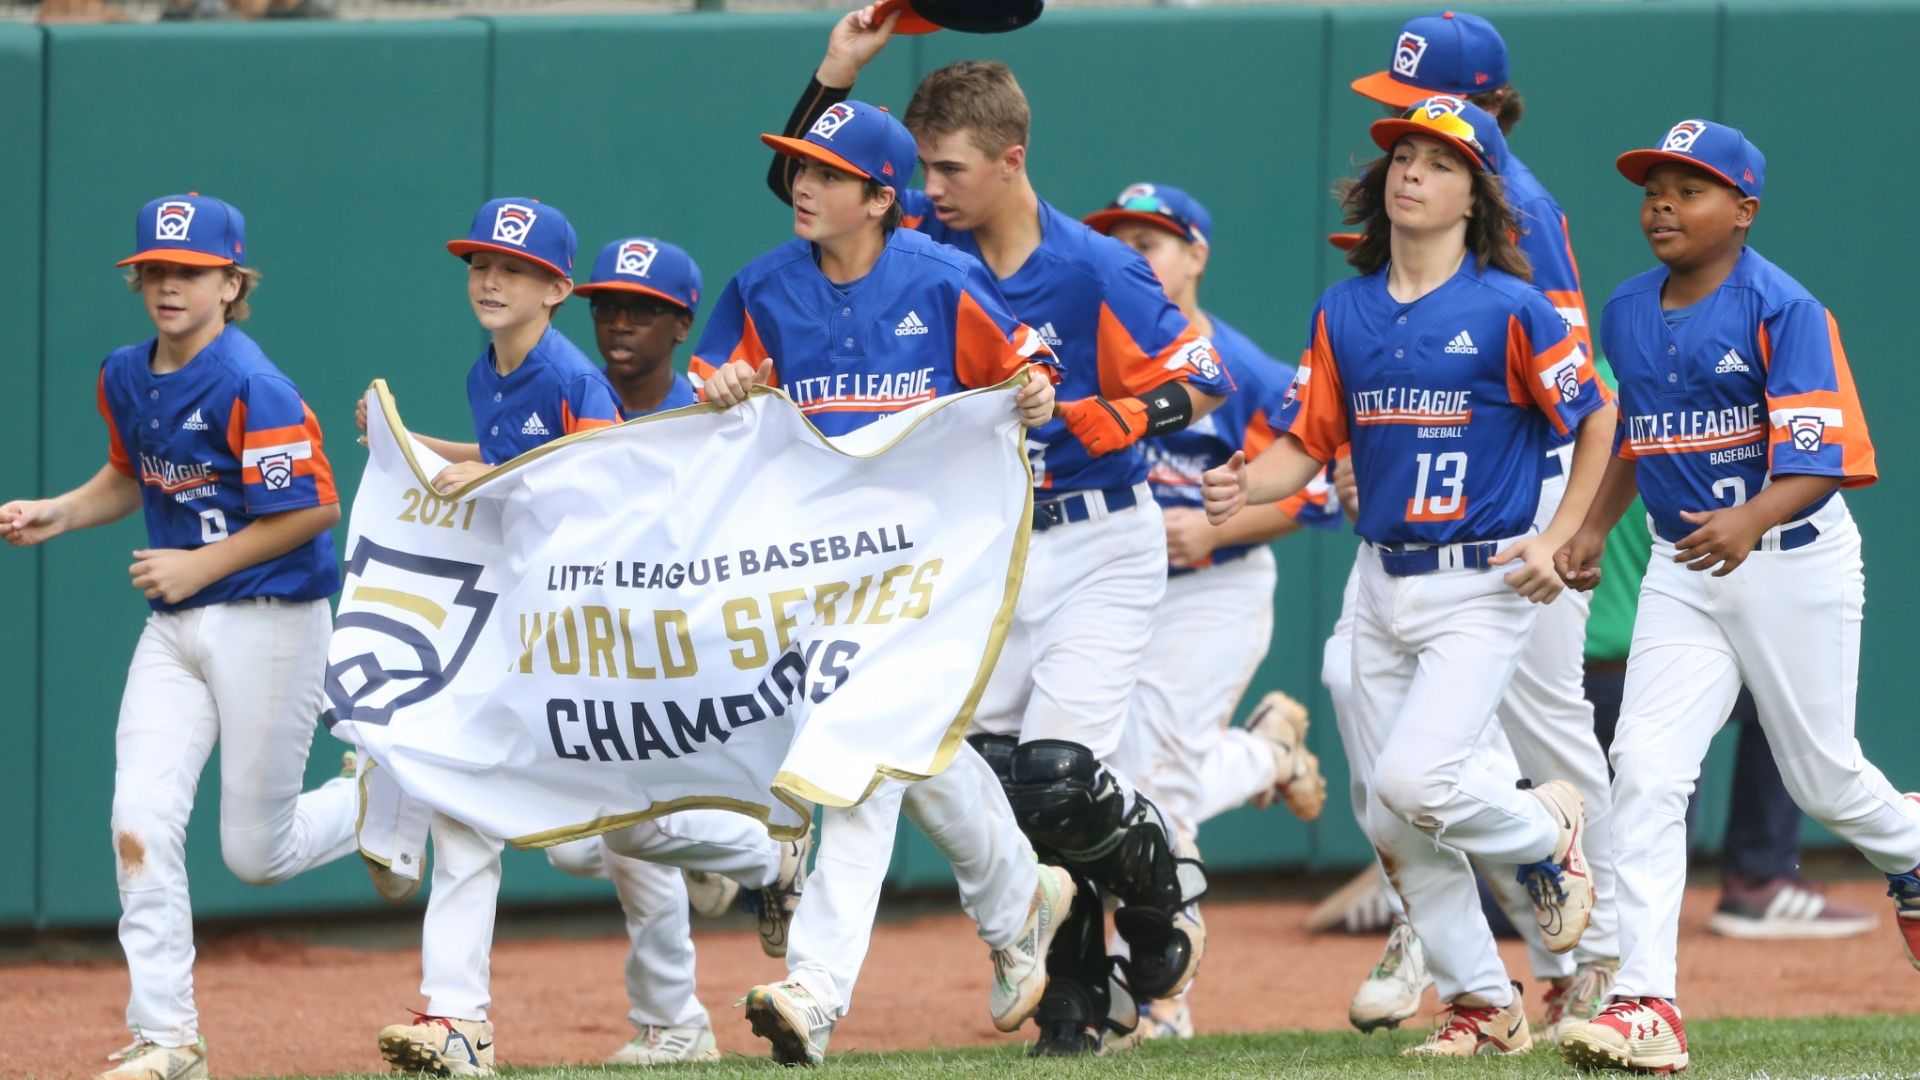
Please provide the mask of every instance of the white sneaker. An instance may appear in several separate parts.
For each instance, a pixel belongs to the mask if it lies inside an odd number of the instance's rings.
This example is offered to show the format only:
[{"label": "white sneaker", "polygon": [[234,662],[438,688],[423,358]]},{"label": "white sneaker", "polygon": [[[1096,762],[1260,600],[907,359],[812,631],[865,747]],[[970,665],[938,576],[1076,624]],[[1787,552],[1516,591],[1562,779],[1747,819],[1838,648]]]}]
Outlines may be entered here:
[{"label": "white sneaker", "polygon": [[494,1033],[491,1021],[475,1021],[416,1014],[414,1023],[388,1026],[382,1029],[378,1038],[380,1052],[394,1071],[443,1076],[492,1075],[494,1062]]},{"label": "white sneaker", "polygon": [[694,914],[707,918],[716,918],[726,915],[731,909],[740,890],[738,883],[723,874],[687,869],[682,872],[691,910]]},{"label": "white sneaker", "polygon": [[1064,920],[1077,892],[1070,875],[1061,867],[1039,865],[1038,881],[1027,919],[1013,943],[990,954],[996,974],[991,988],[990,1013],[995,1027],[1002,1032],[1016,1031],[1037,1009],[1047,986],[1046,955],[1060,923]]},{"label": "white sneaker", "polygon": [[758,927],[763,951],[768,957],[780,958],[786,955],[790,924],[804,887],[811,836],[810,831],[799,840],[781,843],[781,866],[774,882],[754,892],[752,905],[758,917]]},{"label": "white sneaker", "polygon": [[1427,965],[1423,945],[1407,923],[1395,922],[1380,960],[1354,994],[1349,1011],[1350,1022],[1360,1031],[1369,1032],[1381,1027],[1396,1028],[1404,1021],[1418,1014],[1425,991],[1434,984]]},{"label": "white sneaker", "polygon": [[806,988],[793,980],[776,984],[756,986],[742,1000],[754,1034],[769,1041],[776,1061],[786,1065],[818,1065],[822,1063],[835,1021]]},{"label": "white sneaker", "polygon": [[163,1047],[146,1040],[143,1036],[136,1036],[134,1042],[106,1059],[111,1062],[120,1062],[117,1066],[98,1075],[94,1080],[206,1080],[209,1076],[205,1039],[196,1040],[195,1044],[183,1047]]},{"label": "white sneaker", "polygon": [[667,1027],[650,1025],[642,1028],[634,1038],[603,1061],[608,1065],[653,1066],[702,1061],[718,1060],[721,1056],[710,1026],[688,1027]]},{"label": "white sneaker", "polygon": [[1518,868],[1518,879],[1526,886],[1532,900],[1544,947],[1557,955],[1574,949],[1589,924],[1595,899],[1595,890],[1582,845],[1586,823],[1583,798],[1571,784],[1563,780],[1551,780],[1528,789],[1543,803],[1560,833],[1550,860]]}]

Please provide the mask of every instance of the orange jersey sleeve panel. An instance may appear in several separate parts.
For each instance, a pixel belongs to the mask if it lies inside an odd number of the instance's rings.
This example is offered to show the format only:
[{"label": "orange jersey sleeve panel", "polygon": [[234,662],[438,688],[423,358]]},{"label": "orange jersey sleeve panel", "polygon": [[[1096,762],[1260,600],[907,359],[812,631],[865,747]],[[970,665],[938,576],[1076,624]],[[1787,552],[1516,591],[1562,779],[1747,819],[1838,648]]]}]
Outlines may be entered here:
[{"label": "orange jersey sleeve panel", "polygon": [[103,368],[96,387],[97,408],[109,431],[109,465],[117,472],[130,478],[137,478],[137,474],[113,416],[105,389]]},{"label": "orange jersey sleeve panel", "polygon": [[[1580,345],[1555,312],[1549,316],[1536,312],[1510,315],[1507,338],[1507,377],[1509,393],[1516,404],[1530,404],[1546,414],[1556,433],[1569,434],[1583,417],[1613,401],[1612,393],[1600,378],[1588,351]],[[1547,318],[1552,320],[1543,335],[1541,323]],[[1548,342],[1536,352],[1536,340]]]},{"label": "orange jersey sleeve panel", "polygon": [[1297,438],[1309,455],[1322,462],[1332,462],[1341,449],[1349,445],[1348,420],[1344,391],[1328,334],[1324,311],[1317,311],[1308,347],[1304,350],[1288,395],[1292,414],[1287,424],[1287,432]]},{"label": "orange jersey sleeve panel", "polygon": [[1104,301],[1100,309],[1097,350],[1101,395],[1110,398],[1138,397],[1172,381],[1188,382],[1204,393],[1219,394],[1232,392],[1231,378],[1210,341],[1189,325],[1164,348],[1151,354],[1141,347],[1118,315]]},{"label": "orange jersey sleeve panel", "polygon": [[1770,428],[1769,448],[1770,470],[1775,475],[1796,474],[1839,476],[1843,487],[1863,487],[1878,480],[1875,453],[1836,322],[1831,313],[1815,302],[1792,302],[1761,323],[1757,337],[1758,353],[1767,370],[1766,403]]},{"label": "orange jersey sleeve panel", "polygon": [[[724,347],[724,352],[711,347],[712,334],[703,335],[701,346],[703,351],[690,357],[688,370],[690,378],[699,388],[701,401],[706,400],[705,381],[721,366],[736,358],[757,369],[762,362],[774,359],[763,342],[751,314],[742,308],[738,314],[741,329],[737,338]],[[767,385],[780,387],[778,363],[776,359]]]},{"label": "orange jersey sleeve panel", "polygon": [[[249,385],[249,396],[234,399],[225,435],[229,448],[240,463],[240,479],[247,511],[255,516],[339,502],[331,465],[324,452],[322,432],[316,416],[303,400],[281,392],[282,384],[255,381]],[[298,408],[299,423],[259,427],[268,415],[285,416],[291,404]]]},{"label": "orange jersey sleeve panel", "polygon": [[957,378],[965,387],[978,388],[998,385],[1032,364],[1038,363],[1048,368],[1053,382],[1059,384],[1060,374],[1051,352],[1035,330],[1014,320],[1010,335],[970,292],[962,289],[956,302],[954,367]]}]

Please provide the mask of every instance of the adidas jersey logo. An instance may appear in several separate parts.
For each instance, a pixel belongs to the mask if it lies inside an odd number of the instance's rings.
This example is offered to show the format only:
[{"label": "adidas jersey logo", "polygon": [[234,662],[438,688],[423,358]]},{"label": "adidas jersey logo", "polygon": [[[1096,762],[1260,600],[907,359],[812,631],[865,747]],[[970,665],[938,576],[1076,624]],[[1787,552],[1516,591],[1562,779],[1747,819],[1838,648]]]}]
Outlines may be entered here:
[{"label": "adidas jersey logo", "polygon": [[548,436],[550,432],[536,412],[530,415],[521,428],[521,434],[525,435]]},{"label": "adidas jersey logo", "polygon": [[195,431],[204,431],[209,429],[209,425],[203,418],[201,410],[197,408],[182,424],[182,430]]},{"label": "adidas jersey logo", "polygon": [[1443,351],[1448,354],[1479,355],[1479,350],[1467,331],[1463,330],[1447,343]]},{"label": "adidas jersey logo", "polygon": [[1716,365],[1715,372],[1719,374],[1736,373],[1750,373],[1750,368],[1734,349],[1729,349]]},{"label": "adidas jersey logo", "polygon": [[929,327],[921,320],[916,311],[910,310],[906,317],[902,319],[896,327],[894,332],[897,337],[924,335],[929,333]]},{"label": "adidas jersey logo", "polygon": [[1063,343],[1061,338],[1054,329],[1053,324],[1049,321],[1037,329],[1036,333],[1049,347],[1058,348]]}]

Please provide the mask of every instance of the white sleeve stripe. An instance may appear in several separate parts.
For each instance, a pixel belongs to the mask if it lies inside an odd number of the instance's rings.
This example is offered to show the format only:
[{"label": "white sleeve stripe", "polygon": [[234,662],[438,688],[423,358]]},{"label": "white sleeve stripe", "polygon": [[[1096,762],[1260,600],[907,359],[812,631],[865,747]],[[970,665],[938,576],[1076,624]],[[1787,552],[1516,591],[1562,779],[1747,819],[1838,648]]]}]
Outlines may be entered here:
[{"label": "white sleeve stripe", "polygon": [[1583,327],[1587,325],[1585,313],[1580,307],[1557,307],[1556,310],[1567,324],[1571,327]]},{"label": "white sleeve stripe", "polygon": [[265,458],[285,455],[297,460],[308,459],[312,457],[311,441],[303,440],[298,442],[259,447],[248,448],[243,452],[241,462],[242,468],[255,467]]},{"label": "white sleeve stripe", "polygon": [[1827,427],[1835,427],[1844,426],[1843,413],[1840,409],[1821,407],[1803,407],[1799,408],[1776,409],[1769,412],[1769,419],[1773,427],[1786,428],[1797,418],[1818,419]]}]

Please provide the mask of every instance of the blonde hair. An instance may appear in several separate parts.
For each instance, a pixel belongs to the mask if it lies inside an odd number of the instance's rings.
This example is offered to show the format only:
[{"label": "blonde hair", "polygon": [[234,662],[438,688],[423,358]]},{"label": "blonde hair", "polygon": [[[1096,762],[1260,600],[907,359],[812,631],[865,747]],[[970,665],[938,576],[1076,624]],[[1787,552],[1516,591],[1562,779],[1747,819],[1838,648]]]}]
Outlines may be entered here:
[{"label": "blonde hair", "polygon": [[1028,146],[1031,119],[1028,101],[1007,65],[994,61],[958,61],[929,73],[920,83],[908,104],[903,123],[915,135],[945,136],[965,130],[976,147],[992,158],[1015,146]]},{"label": "blonde hair", "polygon": [[[228,281],[238,278],[240,285],[236,298],[225,305],[224,319],[227,323],[242,322],[250,316],[249,297],[257,288],[262,275],[258,269],[229,264],[220,268]],[[144,264],[137,263],[128,267],[125,279],[130,290],[137,293],[142,289]]]}]

